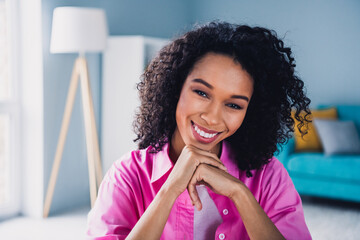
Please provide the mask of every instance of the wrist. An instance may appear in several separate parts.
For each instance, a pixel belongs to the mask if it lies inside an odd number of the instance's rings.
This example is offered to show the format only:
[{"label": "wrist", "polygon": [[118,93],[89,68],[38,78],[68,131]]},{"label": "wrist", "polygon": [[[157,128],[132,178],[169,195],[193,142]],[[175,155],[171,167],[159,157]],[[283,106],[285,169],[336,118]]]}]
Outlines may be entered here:
[{"label": "wrist", "polygon": [[165,183],[161,188],[157,194],[166,199],[167,199],[171,202],[175,202],[175,201],[178,197],[181,194],[176,193],[176,191],[174,191],[174,188]]},{"label": "wrist", "polygon": [[229,197],[234,203],[237,201],[241,200],[244,195],[247,192],[245,191],[249,191],[249,190],[245,184],[241,182],[239,182],[239,183],[235,185],[233,192]]}]

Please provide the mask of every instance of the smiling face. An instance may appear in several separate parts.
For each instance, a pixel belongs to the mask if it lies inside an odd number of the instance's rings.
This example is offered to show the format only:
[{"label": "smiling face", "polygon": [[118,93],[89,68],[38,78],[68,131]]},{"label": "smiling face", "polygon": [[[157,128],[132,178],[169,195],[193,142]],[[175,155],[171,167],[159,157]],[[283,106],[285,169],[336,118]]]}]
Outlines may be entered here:
[{"label": "smiling face", "polygon": [[208,53],[198,61],[195,64],[192,70],[188,75],[182,88],[176,111],[176,120],[177,126],[171,140],[172,149],[179,155],[184,145],[191,145],[204,150],[213,152],[217,154],[219,153],[220,142],[235,133],[241,125],[244,119],[253,91],[253,81],[250,75],[244,70],[240,64],[234,61],[234,59],[226,55],[212,53]]}]

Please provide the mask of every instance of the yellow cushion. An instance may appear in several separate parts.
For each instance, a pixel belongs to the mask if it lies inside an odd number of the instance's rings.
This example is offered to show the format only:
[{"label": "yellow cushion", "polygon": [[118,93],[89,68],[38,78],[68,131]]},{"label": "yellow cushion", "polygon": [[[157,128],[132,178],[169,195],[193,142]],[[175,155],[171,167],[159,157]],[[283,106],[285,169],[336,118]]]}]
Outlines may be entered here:
[{"label": "yellow cushion", "polygon": [[[322,151],[322,146],[314,125],[313,122],[309,123],[308,126],[308,133],[302,137],[297,127],[299,123],[294,117],[295,111],[293,111],[292,116],[295,122],[295,131],[294,135],[295,139],[295,151],[312,151],[310,152]],[[312,113],[309,117],[310,120],[313,120],[315,118],[330,119],[337,119],[337,113],[336,108],[327,108],[329,109],[317,110],[311,110]],[[304,114],[303,112],[302,117]],[[303,129],[305,129],[304,126]]]}]

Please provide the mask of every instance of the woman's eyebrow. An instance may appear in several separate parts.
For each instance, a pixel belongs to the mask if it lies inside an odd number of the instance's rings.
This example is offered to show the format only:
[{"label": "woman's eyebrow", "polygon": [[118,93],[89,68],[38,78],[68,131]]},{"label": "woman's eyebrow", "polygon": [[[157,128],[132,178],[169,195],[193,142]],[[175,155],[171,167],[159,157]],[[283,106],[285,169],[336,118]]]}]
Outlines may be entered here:
[{"label": "woman's eyebrow", "polygon": [[231,98],[234,98],[246,100],[248,102],[249,102],[249,98],[245,96],[241,95],[232,95]]},{"label": "woman's eyebrow", "polygon": [[195,79],[191,81],[194,82],[200,83],[211,89],[213,89],[213,86],[204,80],[200,79]]},{"label": "woman's eyebrow", "polygon": [[[204,80],[200,79],[193,79],[192,82],[196,82],[202,84],[211,89],[215,88],[210,84]],[[241,95],[232,95],[231,98],[242,99],[247,101],[248,102],[249,102],[249,98],[245,96]]]}]

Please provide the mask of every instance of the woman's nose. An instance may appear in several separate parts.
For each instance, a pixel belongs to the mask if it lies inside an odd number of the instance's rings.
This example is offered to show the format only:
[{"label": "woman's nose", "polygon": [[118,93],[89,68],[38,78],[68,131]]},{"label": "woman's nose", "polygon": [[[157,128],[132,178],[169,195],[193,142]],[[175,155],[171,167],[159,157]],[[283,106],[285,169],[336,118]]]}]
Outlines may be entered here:
[{"label": "woman's nose", "polygon": [[221,119],[221,106],[218,104],[210,104],[203,113],[201,113],[200,117],[206,121],[209,126],[212,125],[217,125],[220,123]]}]

